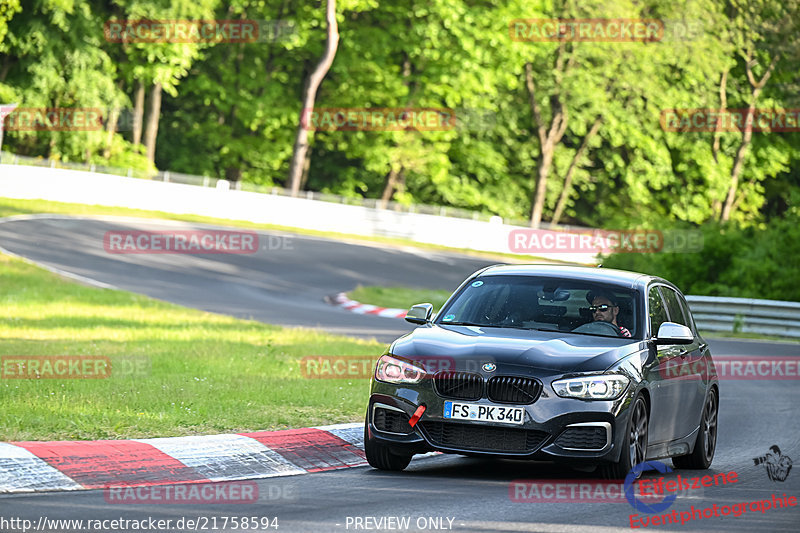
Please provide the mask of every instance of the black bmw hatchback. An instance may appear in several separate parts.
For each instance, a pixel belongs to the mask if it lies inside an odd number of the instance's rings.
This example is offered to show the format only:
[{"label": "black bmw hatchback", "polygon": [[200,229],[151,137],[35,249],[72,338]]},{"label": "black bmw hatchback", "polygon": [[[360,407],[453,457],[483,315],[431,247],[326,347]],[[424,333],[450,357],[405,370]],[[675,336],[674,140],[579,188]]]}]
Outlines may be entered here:
[{"label": "black bmw hatchback", "polygon": [[636,465],[646,460],[670,458],[677,468],[708,469],[713,459],[716,445],[719,386],[709,348],[698,332],[684,296],[672,283],[656,277],[611,269],[534,265],[504,265],[485,268],[473,274],[454,292],[434,319],[430,303],[412,306],[405,319],[420,326],[392,343],[376,364],[365,423],[365,452],[371,466],[385,470],[403,470],[415,454],[432,451],[489,457],[562,461],[579,467],[599,466],[606,477],[623,478]]}]

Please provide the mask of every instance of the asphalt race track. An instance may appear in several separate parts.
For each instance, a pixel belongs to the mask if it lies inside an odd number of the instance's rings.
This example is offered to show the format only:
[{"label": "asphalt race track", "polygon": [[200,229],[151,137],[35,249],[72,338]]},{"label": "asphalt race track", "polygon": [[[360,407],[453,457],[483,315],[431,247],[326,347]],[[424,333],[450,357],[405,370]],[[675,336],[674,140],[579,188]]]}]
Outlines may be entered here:
[{"label": "asphalt race track", "polygon": [[[247,255],[114,255],[103,250],[103,235],[107,230],[165,229],[155,221],[122,222],[58,217],[0,223],[0,247],[47,266],[182,305],[278,324],[320,327],[333,332],[388,340],[410,328],[403,320],[355,315],[322,302],[323,297],[359,285],[404,285],[453,289],[465,276],[489,262],[471,257],[374,246],[283,234],[291,245]],[[529,503],[513,501],[509,488],[513,480],[591,479],[592,474],[558,468],[551,464],[485,460],[441,455],[415,459],[404,473],[391,474],[363,468],[258,480],[260,501],[247,505],[123,505],[106,503],[102,490],[0,496],[1,514],[39,522],[40,518],[97,520],[114,519],[200,519],[197,530],[212,531],[213,517],[220,532],[223,517],[277,517],[278,532],[332,532],[380,530],[387,531],[630,531],[630,515],[653,516],[633,509],[629,503]],[[770,480],[763,466],[755,466],[753,458],[763,455],[776,443],[784,455],[800,462],[800,423],[797,381],[734,380],[721,382],[719,435],[716,456],[710,471],[679,471],[683,477],[737,471],[738,483],[679,493],[671,508],[658,514],[761,500],[800,495],[800,467],[796,466],[783,482]],[[650,531],[798,531],[800,506],[762,511],[750,510],[740,516],[709,517],[671,525],[646,527]],[[800,344],[709,339],[713,355],[799,357]],[[261,241],[281,243],[278,233],[258,232]],[[409,517],[409,528],[405,528],[388,517]],[[1,525],[0,531],[23,531]],[[87,531],[75,529],[51,529],[43,531]],[[244,531],[227,525],[226,531]]]},{"label": "asphalt race track", "polygon": [[122,223],[65,217],[56,217],[0,223],[0,247],[39,263],[131,291],[194,308],[281,325],[321,327],[331,332],[353,336],[374,337],[385,343],[412,329],[412,325],[397,319],[358,316],[324,303],[324,297],[362,285],[395,285],[455,289],[467,275],[493,262],[487,260],[450,254],[352,243],[348,244],[321,238],[264,232],[258,232],[260,249],[254,254],[110,254],[105,251],[103,238],[107,231],[153,231],[198,228],[182,224],[166,224],[142,219],[135,223]]}]

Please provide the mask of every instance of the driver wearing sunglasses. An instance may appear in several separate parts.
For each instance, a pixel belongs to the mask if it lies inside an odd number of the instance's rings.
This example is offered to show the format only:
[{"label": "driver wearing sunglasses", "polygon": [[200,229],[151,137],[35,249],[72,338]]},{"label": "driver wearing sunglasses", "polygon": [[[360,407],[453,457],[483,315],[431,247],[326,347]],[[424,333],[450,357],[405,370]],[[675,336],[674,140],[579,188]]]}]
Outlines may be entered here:
[{"label": "driver wearing sunglasses", "polygon": [[619,306],[613,295],[605,293],[594,293],[590,292],[587,296],[587,299],[591,305],[589,309],[595,322],[601,321],[610,323],[619,328],[620,335],[624,337],[631,337],[631,332],[626,328],[617,324],[617,318],[619,311]]}]

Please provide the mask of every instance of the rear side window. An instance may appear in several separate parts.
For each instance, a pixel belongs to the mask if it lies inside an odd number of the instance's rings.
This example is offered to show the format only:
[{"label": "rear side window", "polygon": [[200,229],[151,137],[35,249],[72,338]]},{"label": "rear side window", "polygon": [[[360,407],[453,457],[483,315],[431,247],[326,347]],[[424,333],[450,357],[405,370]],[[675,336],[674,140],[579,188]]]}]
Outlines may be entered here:
[{"label": "rear side window", "polygon": [[651,335],[655,336],[658,332],[658,330],[662,323],[668,321],[667,312],[660,292],[657,286],[655,286],[650,288],[648,295],[649,315]]},{"label": "rear side window", "polygon": [[691,327],[687,318],[684,314],[675,291],[668,287],[662,285],[661,291],[665,299],[670,321],[689,327]]}]

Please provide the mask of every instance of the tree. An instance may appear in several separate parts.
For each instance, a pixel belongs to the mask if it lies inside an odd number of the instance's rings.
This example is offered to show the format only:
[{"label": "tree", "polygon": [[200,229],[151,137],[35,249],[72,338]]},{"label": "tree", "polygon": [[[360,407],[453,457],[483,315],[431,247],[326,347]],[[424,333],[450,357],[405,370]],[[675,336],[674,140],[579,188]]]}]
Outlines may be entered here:
[{"label": "tree", "polygon": [[[746,107],[743,127],[730,172],[730,182],[720,214],[720,222],[728,222],[736,206],[740,179],[744,169],[753,134],[753,122],[756,109],[763,91],[779,64],[783,61],[788,66],[795,65],[800,56],[800,39],[797,34],[800,29],[800,9],[796,0],[734,0],[729,3],[728,11],[730,27],[728,34],[736,54],[738,66],[743,66],[747,89],[738,98]],[[729,70],[724,70],[720,77],[720,108],[726,108]],[[716,133],[713,144],[715,159],[719,151],[719,133]]]},{"label": "tree", "polygon": [[314,69],[310,74],[303,92],[302,106],[298,123],[292,158],[289,169],[288,183],[292,196],[296,196],[299,190],[303,166],[306,161],[309,148],[308,140],[309,134],[308,119],[309,115],[313,110],[318,88],[334,61],[339,41],[338,24],[336,18],[336,0],[326,0],[326,15],[327,29],[326,46],[324,54]]}]

